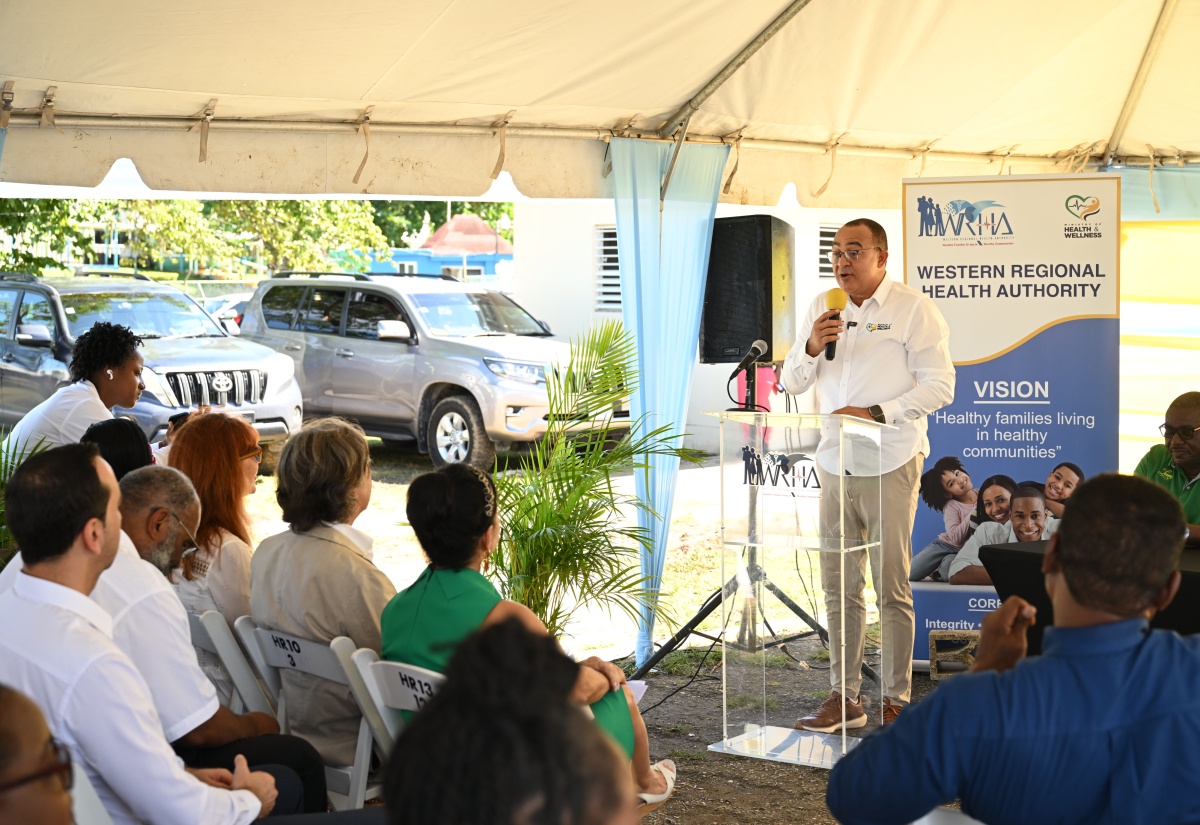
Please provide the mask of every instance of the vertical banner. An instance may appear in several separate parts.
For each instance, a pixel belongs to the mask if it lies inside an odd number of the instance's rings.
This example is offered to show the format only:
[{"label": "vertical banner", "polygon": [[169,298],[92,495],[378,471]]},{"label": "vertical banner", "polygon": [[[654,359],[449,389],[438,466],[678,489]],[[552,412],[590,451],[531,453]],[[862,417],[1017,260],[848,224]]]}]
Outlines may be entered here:
[{"label": "vertical banner", "polygon": [[[1099,174],[908,180],[904,182],[905,281],[934,300],[949,325],[957,377],[954,403],[928,417],[931,451],[924,464],[927,472],[943,457],[957,458],[976,492],[979,521],[989,521],[988,508],[1001,517],[998,488],[985,498],[984,481],[995,475],[1046,486],[1052,499],[1069,494],[1074,470],[1058,466],[1068,462],[1085,477],[1117,469],[1118,431],[1120,176]],[[980,619],[995,603],[990,591],[941,583],[913,583],[917,614],[916,661],[928,658],[928,630],[978,628]],[[913,529],[914,554],[934,542],[966,507],[947,507],[940,513],[920,501]]]}]

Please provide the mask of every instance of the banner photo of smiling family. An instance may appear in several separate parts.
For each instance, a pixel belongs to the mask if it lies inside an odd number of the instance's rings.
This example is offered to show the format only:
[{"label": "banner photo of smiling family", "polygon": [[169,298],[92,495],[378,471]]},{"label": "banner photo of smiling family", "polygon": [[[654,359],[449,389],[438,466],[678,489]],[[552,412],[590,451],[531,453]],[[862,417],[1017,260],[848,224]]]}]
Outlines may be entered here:
[{"label": "banner photo of smiling family", "polygon": [[1117,175],[1057,175],[907,180],[904,184],[905,281],[934,300],[949,326],[951,353],[957,372],[954,403],[928,417],[930,452],[926,458],[914,528],[912,578],[916,616],[915,661],[928,661],[928,631],[978,629],[981,618],[999,604],[978,554],[982,545],[1045,539],[1054,531],[1074,489],[1093,474],[1116,471],[1118,463],[1120,179]]}]

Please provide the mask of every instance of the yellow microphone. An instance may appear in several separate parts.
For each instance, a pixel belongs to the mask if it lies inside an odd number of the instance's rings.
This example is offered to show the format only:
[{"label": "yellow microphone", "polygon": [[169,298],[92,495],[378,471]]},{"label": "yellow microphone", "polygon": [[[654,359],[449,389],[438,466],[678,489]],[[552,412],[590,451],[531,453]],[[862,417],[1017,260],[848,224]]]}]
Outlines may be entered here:
[{"label": "yellow microphone", "polygon": [[[838,287],[833,287],[825,293],[826,310],[837,310],[838,314],[831,316],[831,320],[840,320],[840,311],[847,307],[848,295],[844,290]],[[836,340],[826,344],[825,349],[825,359],[829,361],[833,360],[835,356],[836,344]]]}]

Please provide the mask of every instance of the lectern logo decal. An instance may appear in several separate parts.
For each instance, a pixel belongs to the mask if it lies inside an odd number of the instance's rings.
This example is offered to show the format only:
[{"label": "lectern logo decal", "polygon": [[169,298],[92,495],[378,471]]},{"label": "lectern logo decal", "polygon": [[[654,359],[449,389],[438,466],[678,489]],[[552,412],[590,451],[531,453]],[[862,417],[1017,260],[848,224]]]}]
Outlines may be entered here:
[{"label": "lectern logo decal", "polygon": [[802,490],[818,492],[821,488],[812,457],[802,453],[777,453],[769,452],[762,454],[748,445],[741,448],[744,467],[743,484],[750,485],[783,488],[794,494]]}]

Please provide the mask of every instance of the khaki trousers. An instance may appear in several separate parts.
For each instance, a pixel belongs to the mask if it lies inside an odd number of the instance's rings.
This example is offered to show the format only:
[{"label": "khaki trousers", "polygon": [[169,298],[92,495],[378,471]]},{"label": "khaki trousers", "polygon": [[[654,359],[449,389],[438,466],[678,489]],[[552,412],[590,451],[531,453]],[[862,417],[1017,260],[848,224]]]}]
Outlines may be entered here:
[{"label": "khaki trousers", "polygon": [[[847,540],[878,542],[869,550],[873,585],[879,600],[883,645],[881,666],[882,694],[904,704],[910,700],[915,620],[909,574],[912,555],[911,537],[924,458],[920,453],[904,465],[879,477],[836,477],[818,469],[822,492],[820,516],[823,536],[840,539],[839,498],[844,490],[846,505],[844,520]],[[848,699],[857,697],[861,686],[866,614],[865,591],[866,549],[846,553],[822,552],[820,565],[830,639],[830,678],[832,688]],[[842,681],[842,653],[840,641],[845,632],[845,685]],[[845,593],[845,628],[841,618],[841,593]],[[840,581],[844,554],[845,582]]]}]

